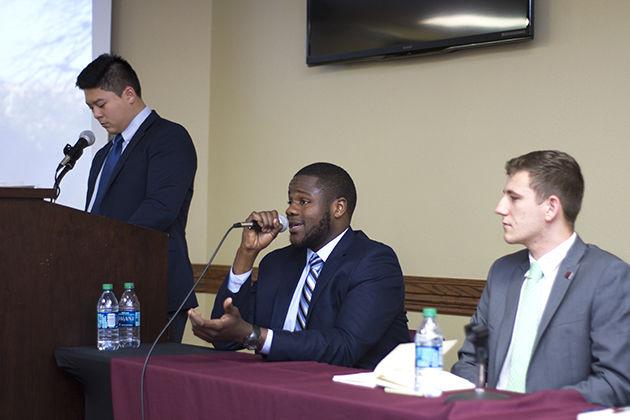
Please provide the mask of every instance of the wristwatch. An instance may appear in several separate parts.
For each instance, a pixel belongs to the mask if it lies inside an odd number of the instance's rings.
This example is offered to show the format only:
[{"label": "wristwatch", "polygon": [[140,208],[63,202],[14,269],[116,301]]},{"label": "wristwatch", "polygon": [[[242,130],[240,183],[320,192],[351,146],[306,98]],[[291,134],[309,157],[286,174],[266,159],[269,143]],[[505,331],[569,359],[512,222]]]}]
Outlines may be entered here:
[{"label": "wristwatch", "polygon": [[261,333],[260,327],[256,325],[252,325],[252,332],[247,336],[243,339],[242,343],[244,347],[250,350],[257,350],[259,346],[259,341]]}]

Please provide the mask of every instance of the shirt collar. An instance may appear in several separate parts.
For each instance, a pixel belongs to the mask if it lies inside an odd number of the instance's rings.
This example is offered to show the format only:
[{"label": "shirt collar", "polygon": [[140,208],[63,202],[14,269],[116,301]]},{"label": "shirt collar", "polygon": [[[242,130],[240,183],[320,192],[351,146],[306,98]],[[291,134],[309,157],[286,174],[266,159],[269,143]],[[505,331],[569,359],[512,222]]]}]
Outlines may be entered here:
[{"label": "shirt collar", "polygon": [[127,145],[133,137],[139,128],[142,123],[144,122],[151,112],[151,109],[147,106],[145,106],[132,120],[125,130],[121,134],[123,138],[123,146]]},{"label": "shirt collar", "polygon": [[[325,245],[318,251],[317,250],[317,255],[325,262],[332,252],[345,233],[347,232],[349,228],[346,228],[343,232],[329,242]],[[307,264],[311,257],[315,253],[312,249],[307,249],[307,254],[306,258]]]},{"label": "shirt collar", "polygon": [[551,278],[553,273],[557,272],[559,266],[564,259],[577,238],[577,234],[574,231],[573,234],[566,240],[544,255],[539,260],[535,260],[530,252],[529,256],[530,266],[532,262],[537,261],[543,272],[545,278]]}]

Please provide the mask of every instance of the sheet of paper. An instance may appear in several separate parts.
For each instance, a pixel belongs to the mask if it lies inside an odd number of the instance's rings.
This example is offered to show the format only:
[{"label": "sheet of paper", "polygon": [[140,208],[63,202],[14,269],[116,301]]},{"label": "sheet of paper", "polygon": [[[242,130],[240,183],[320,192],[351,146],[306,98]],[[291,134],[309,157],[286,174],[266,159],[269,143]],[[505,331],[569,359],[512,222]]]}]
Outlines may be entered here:
[{"label": "sheet of paper", "polygon": [[0,181],[0,187],[5,188],[35,188],[35,185],[29,184],[9,183],[4,181]]},{"label": "sheet of paper", "polygon": [[595,410],[581,413],[577,415],[577,420],[630,420],[630,406],[627,407],[613,408],[599,410]]},{"label": "sheet of paper", "polygon": [[366,387],[373,388],[377,387],[376,379],[376,375],[372,372],[364,372],[362,373],[351,374],[343,375],[337,375],[333,376],[333,381],[336,382]]}]

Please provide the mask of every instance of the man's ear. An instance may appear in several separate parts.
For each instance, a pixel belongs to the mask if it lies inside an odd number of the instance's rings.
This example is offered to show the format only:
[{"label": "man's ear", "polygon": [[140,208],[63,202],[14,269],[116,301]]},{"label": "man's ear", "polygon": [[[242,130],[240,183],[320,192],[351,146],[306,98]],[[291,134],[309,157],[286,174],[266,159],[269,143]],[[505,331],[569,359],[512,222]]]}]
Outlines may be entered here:
[{"label": "man's ear", "polygon": [[545,200],[546,202],[545,207],[546,205],[545,212],[545,219],[548,223],[553,220],[560,215],[564,215],[561,202],[559,198],[555,195],[551,195]]},{"label": "man's ear", "polygon": [[347,212],[347,200],[343,197],[342,197],[335,199],[331,204],[331,208],[332,214],[335,219],[338,219],[344,216]]},{"label": "man's ear", "polygon": [[134,88],[130,86],[127,86],[123,91],[121,97],[130,104],[134,104],[136,101],[138,97],[136,93]]}]

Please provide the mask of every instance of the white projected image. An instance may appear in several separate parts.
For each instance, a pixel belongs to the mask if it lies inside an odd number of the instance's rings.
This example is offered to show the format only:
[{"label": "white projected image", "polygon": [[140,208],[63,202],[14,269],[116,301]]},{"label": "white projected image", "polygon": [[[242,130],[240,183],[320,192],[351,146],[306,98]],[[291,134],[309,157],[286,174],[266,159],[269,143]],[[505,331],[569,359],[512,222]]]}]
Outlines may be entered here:
[{"label": "white projected image", "polygon": [[[66,143],[74,144],[80,132],[91,127],[91,116],[84,102],[83,94],[75,85],[77,74],[92,60],[92,0],[0,0],[0,137],[2,148],[0,155],[0,185],[33,185],[46,188],[52,188],[55,170],[63,156],[62,149]],[[86,151],[86,156],[80,159],[74,169],[66,175],[61,185],[62,193],[57,201],[78,208],[84,208],[86,182],[92,153]]]}]

